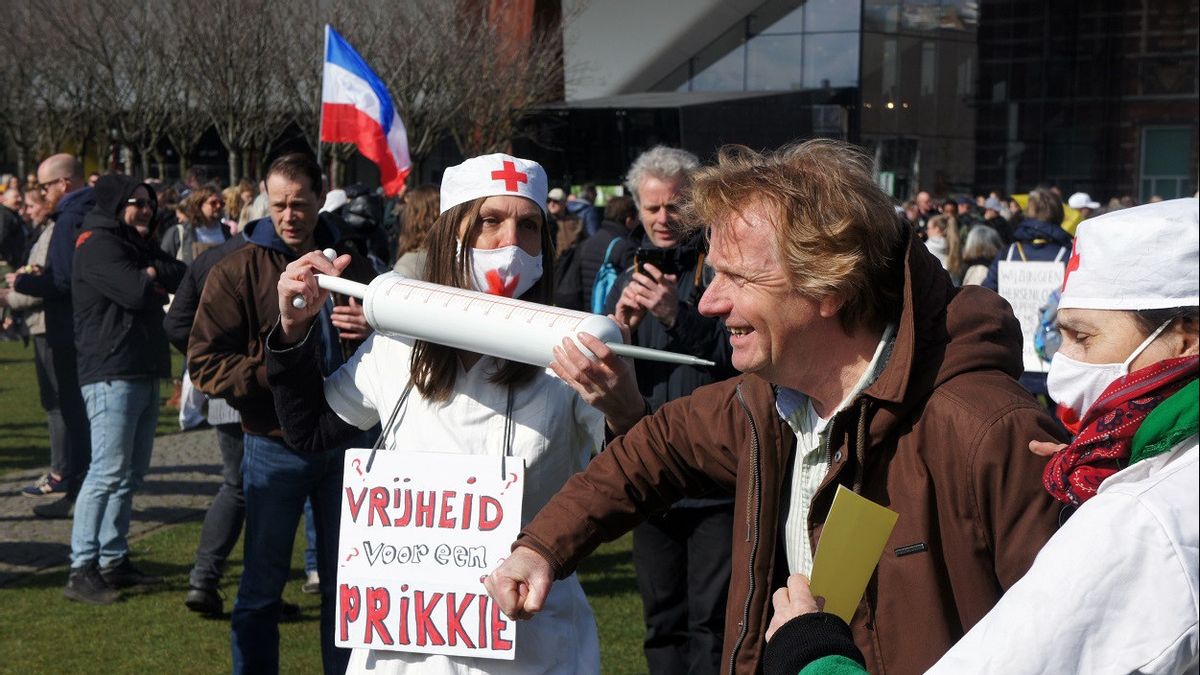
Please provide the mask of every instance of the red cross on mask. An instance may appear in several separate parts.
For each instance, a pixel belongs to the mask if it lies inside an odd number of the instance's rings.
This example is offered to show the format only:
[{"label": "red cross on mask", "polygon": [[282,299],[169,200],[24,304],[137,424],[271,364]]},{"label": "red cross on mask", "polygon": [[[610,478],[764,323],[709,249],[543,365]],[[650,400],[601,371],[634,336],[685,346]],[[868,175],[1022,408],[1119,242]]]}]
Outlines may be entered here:
[{"label": "red cross on mask", "polygon": [[517,171],[515,164],[511,161],[503,161],[503,170],[491,172],[491,179],[499,181],[504,181],[506,190],[510,192],[518,192],[519,183],[528,183],[528,174]]}]

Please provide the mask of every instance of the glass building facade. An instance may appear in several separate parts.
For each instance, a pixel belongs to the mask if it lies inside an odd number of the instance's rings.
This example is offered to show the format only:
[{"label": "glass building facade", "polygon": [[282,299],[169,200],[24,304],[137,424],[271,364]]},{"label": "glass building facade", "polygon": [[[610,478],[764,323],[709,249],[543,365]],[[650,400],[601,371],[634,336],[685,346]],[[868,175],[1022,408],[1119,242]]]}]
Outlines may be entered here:
[{"label": "glass building facade", "polygon": [[[899,199],[925,189],[939,195],[990,191],[1023,192],[1039,184],[1058,185],[1065,194],[1086,190],[1096,199],[1128,194],[1136,200],[1190,194],[1196,190],[1198,93],[1197,27],[1200,3],[1190,0],[789,0],[767,0],[752,11],[719,28],[719,36],[679,60],[648,92],[679,97],[680,102],[707,94],[762,96],[756,107],[804,105],[803,115],[773,115],[775,120],[803,119],[803,126],[765,130],[758,119],[718,130],[711,138],[768,140],[836,135],[864,146],[875,156],[881,185]],[[696,146],[697,132],[662,131],[703,156],[716,149]],[[628,119],[630,111],[609,114]]]}]

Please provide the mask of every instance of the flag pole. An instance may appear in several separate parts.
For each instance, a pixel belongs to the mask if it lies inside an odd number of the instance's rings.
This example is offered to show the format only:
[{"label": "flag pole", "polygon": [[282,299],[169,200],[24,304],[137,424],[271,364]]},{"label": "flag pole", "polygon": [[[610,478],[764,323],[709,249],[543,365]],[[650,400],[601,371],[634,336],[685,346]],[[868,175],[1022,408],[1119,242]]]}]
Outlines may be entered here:
[{"label": "flag pole", "polygon": [[318,165],[324,170],[322,162],[322,145],[323,109],[323,83],[324,65],[325,59],[328,53],[328,46],[330,26],[326,23],[324,31],[323,48],[321,56],[321,70],[320,85],[318,89],[318,99],[319,121],[316,147],[317,161]]}]

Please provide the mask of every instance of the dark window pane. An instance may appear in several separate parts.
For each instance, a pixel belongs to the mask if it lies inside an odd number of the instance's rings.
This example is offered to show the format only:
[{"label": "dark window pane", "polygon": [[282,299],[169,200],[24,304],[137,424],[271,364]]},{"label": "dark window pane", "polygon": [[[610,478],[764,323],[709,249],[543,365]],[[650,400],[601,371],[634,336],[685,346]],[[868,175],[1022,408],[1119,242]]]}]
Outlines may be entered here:
[{"label": "dark window pane", "polygon": [[801,85],[802,36],[798,35],[777,36],[759,35],[748,41],[747,90],[784,90],[799,89]]},{"label": "dark window pane", "polygon": [[919,32],[930,32],[936,30],[941,22],[941,9],[938,0],[905,0],[901,10],[901,28],[906,31]]},{"label": "dark window pane", "polygon": [[739,91],[744,89],[744,46],[739,46],[707,67],[695,74],[692,83],[692,91]]},{"label": "dark window pane", "polygon": [[863,29],[888,32],[896,32],[899,26],[900,0],[864,0],[863,7]]},{"label": "dark window pane", "polygon": [[1184,127],[1153,129],[1144,130],[1143,166],[1142,171],[1143,175],[1152,176],[1172,176],[1187,177],[1191,171],[1189,167],[1193,144],[1191,129]]},{"label": "dark window pane", "polygon": [[804,88],[833,87],[849,87],[858,85],[858,69],[859,41],[857,34],[809,34],[804,37],[803,84]]},{"label": "dark window pane", "polygon": [[856,31],[860,29],[860,0],[809,0],[804,4],[805,12],[804,28],[806,32],[827,31]]}]

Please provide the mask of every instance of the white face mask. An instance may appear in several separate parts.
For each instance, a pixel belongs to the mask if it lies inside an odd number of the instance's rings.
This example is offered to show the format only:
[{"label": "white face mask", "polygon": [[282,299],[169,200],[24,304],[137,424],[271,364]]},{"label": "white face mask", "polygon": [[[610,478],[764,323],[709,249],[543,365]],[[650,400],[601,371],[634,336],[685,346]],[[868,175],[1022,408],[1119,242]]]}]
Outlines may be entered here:
[{"label": "white face mask", "polygon": [[1086,363],[1070,358],[1060,351],[1055,354],[1047,377],[1047,388],[1050,396],[1060,408],[1071,411],[1075,422],[1080,421],[1112,383],[1128,374],[1130,365],[1173,321],[1168,319],[1152,333],[1121,363],[1099,364]]},{"label": "white face mask", "polygon": [[519,297],[531,288],[543,275],[542,257],[530,255],[518,246],[514,245],[495,249],[470,248],[472,259],[472,274],[475,290],[494,295],[509,297]]}]

